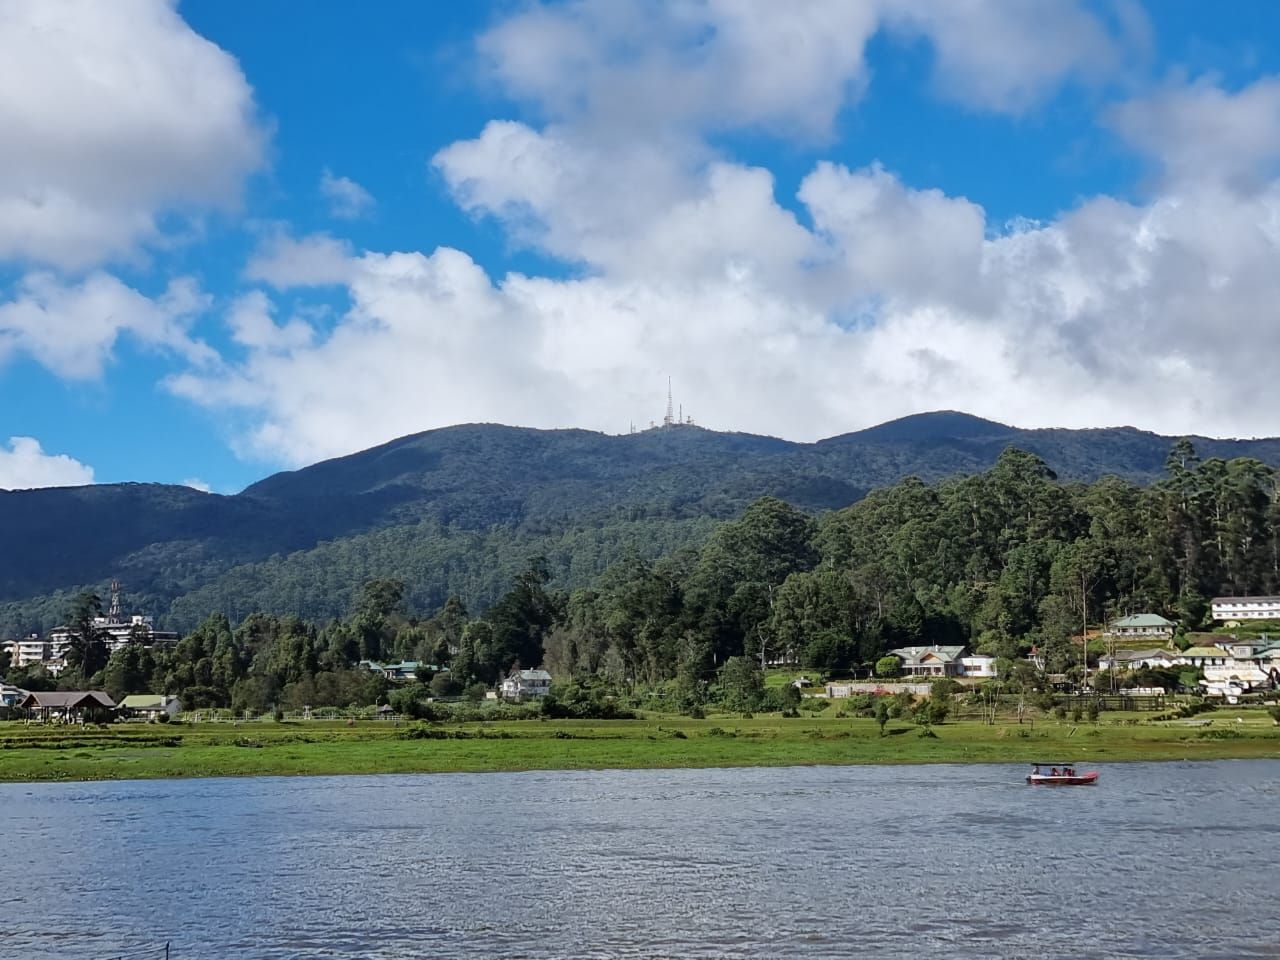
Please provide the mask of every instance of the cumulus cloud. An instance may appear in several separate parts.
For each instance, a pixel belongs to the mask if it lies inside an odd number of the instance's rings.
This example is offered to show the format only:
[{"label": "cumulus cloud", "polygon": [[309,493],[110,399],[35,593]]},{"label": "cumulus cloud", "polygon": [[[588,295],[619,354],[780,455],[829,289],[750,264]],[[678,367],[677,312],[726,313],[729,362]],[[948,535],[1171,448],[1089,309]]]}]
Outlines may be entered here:
[{"label": "cumulus cloud", "polygon": [[[924,409],[950,407],[1025,425],[1091,426],[1129,422],[1171,433],[1262,434],[1275,426],[1238,371],[1250,358],[1280,349],[1280,330],[1260,321],[1280,296],[1280,185],[1266,175],[1271,140],[1236,136],[1241,165],[1210,157],[1221,176],[1171,177],[1143,204],[1091,197],[1044,223],[991,224],[979,202],[903,181],[884,167],[817,162],[792,197],[781,198],[770,171],[729,159],[713,146],[715,132],[746,127],[820,137],[866,81],[861,47],[881,25],[931,38],[940,79],[973,105],[1015,111],[1052,92],[1053,84],[1115,70],[1117,41],[1075,4],[967,2],[968,19],[932,3],[808,4],[792,23],[772,21],[775,5],[705,2],[675,4],[569,4],[527,7],[487,33],[481,44],[504,88],[538,106],[547,123],[496,120],[437,153],[431,163],[464,211],[496,221],[513,239],[571,265],[555,276],[490,276],[462,251],[359,253],[328,235],[267,237],[246,274],[276,290],[342,284],[351,307],[324,330],[283,314],[277,293],[253,292],[226,317],[240,353],[170,379],[170,390],[214,410],[233,410],[250,425],[240,448],[248,455],[295,464],[344,453],[421,429],[475,419],[617,430],[661,413],[668,374],[691,412],[709,426],[815,439]],[[1123,136],[1179,170],[1205,133],[1240,131],[1269,104],[1269,93],[1249,90],[1226,97],[1230,122],[1207,125],[1199,105],[1148,99],[1117,109],[1110,120]],[[795,72],[762,53],[758,85],[745,68],[771,30],[794,46]],[[1143,123],[1149,107],[1180,118],[1166,130]],[[1000,10],[1013,10],[988,35],[982,26]],[[1233,182],[1243,169],[1256,180],[1246,193]],[[1062,40],[1046,51],[1042,35]]]},{"label": "cumulus cloud", "polygon": [[987,110],[1020,113],[1052,93],[1067,78],[1094,84],[1115,74],[1127,53],[1141,48],[1143,27],[1140,8],[1131,7],[1122,33],[1114,34],[1092,13],[1079,4],[1047,0],[951,0],[942,4],[931,0],[888,0],[883,4],[886,21],[893,30],[926,37],[935,51],[935,88],[944,97]]},{"label": "cumulus cloud", "polygon": [[841,108],[860,97],[870,81],[864,48],[881,28],[927,39],[935,49],[938,87],[945,95],[982,109],[1019,112],[1051,92],[1064,79],[1098,80],[1113,74],[1126,53],[1136,45],[1140,17],[1130,11],[1116,32],[1074,0],[957,0],[943,5],[932,0],[813,0],[795,5],[763,0],[700,0],[657,4],[635,0],[598,3],[535,4],[499,22],[479,40],[479,49],[494,77],[509,94],[535,104],[554,123],[585,123],[599,136],[632,139],[638,130],[753,128],[820,139],[828,135]]},{"label": "cumulus cloud", "polygon": [[266,236],[244,270],[246,279],[262,282],[280,289],[343,284],[350,279],[352,262],[350,244],[326,234],[314,234],[298,239],[281,229],[273,231]]},{"label": "cumulus cloud", "polygon": [[197,477],[191,477],[182,481],[182,485],[186,486],[205,493],[213,492],[211,486],[206,482]]},{"label": "cumulus cloud", "polygon": [[0,5],[0,127],[8,144],[22,147],[0,150],[0,257],[76,269],[134,255],[139,245],[160,237],[160,215],[235,206],[244,178],[262,164],[266,132],[256,116],[251,89],[233,58],[191,30],[168,0],[119,0],[107,4],[86,0],[8,0]]},{"label": "cumulus cloud", "polygon": [[1167,187],[1178,189],[1212,179],[1239,188],[1252,188],[1271,180],[1280,168],[1280,77],[1265,77],[1233,94],[1207,78],[1190,84],[1170,84],[1158,92],[1120,104],[1109,111],[1108,123],[1125,141],[1155,161],[1164,171]]},{"label": "cumulus cloud", "polygon": [[8,449],[0,444],[0,489],[24,489],[45,487],[86,485],[93,483],[94,473],[92,468],[64,454],[46,454],[38,440],[30,437],[10,437]]},{"label": "cumulus cloud", "polygon": [[165,293],[156,298],[147,297],[110,275],[96,271],[78,283],[66,283],[49,272],[30,273],[20,280],[15,299],[0,305],[0,363],[19,353],[29,355],[55,374],[71,380],[90,380],[100,378],[119,338],[127,334],[145,346],[165,349],[198,366],[217,356],[208,347],[190,335],[190,324],[210,303],[191,278],[178,278],[170,283]]},{"label": "cumulus cloud", "polygon": [[321,173],[320,192],[329,203],[329,216],[340,219],[357,219],[369,215],[377,205],[375,199],[364,187],[347,177],[334,175],[328,168]]}]

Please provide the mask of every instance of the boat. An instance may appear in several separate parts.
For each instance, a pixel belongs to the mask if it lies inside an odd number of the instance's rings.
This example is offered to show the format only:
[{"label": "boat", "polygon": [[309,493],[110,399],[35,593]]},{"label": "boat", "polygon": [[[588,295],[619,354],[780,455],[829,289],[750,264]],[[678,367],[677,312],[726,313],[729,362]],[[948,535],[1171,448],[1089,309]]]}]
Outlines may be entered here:
[{"label": "boat", "polygon": [[1066,786],[1095,785],[1100,775],[1095,771],[1077,773],[1074,765],[1069,763],[1035,763],[1032,772],[1026,778],[1027,785]]}]

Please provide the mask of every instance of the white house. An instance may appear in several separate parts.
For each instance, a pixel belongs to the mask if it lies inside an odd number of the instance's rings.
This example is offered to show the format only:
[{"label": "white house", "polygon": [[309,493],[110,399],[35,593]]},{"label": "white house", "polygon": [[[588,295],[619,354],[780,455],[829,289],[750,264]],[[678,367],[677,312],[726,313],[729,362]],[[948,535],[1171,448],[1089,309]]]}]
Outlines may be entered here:
[{"label": "white house", "polygon": [[960,662],[960,676],[967,678],[982,679],[988,679],[997,677],[996,658],[988,655],[976,654],[961,655]]},{"label": "white house", "polygon": [[986,678],[996,677],[995,658],[985,655],[967,654],[964,646],[946,646],[932,645],[907,647],[890,650],[890,654],[902,660],[902,671],[906,676]]},{"label": "white house", "polygon": [[1141,613],[1114,620],[1108,627],[1105,633],[1109,636],[1123,638],[1156,638],[1170,640],[1174,635],[1176,624],[1157,614]]},{"label": "white house", "polygon": [[183,709],[179,697],[167,695],[140,694],[126,696],[118,706],[122,714],[129,717],[151,720],[157,720],[163,714],[171,720],[176,719]]},{"label": "white house", "polygon": [[517,670],[501,682],[498,694],[505,699],[520,699],[542,697],[549,692],[552,680],[551,676],[546,670]]},{"label": "white house", "polygon": [[1142,668],[1166,668],[1174,666],[1179,662],[1176,652],[1161,648],[1136,650],[1117,650],[1113,653],[1099,657],[1098,666],[1100,670],[1130,670]]},{"label": "white house", "polygon": [[1220,621],[1239,620],[1280,619],[1280,596],[1247,596],[1245,597],[1218,597],[1211,600],[1211,611],[1214,619]]}]

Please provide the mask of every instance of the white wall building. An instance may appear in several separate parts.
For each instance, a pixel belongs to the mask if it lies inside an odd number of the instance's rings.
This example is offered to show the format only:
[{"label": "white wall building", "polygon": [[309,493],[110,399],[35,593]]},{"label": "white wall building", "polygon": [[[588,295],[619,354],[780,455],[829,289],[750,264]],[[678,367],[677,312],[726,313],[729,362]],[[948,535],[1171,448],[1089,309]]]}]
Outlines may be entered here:
[{"label": "white wall building", "polygon": [[516,699],[540,697],[544,696],[549,692],[552,680],[551,676],[546,670],[517,670],[500,683],[499,694],[503,699]]},{"label": "white wall building", "polygon": [[1245,597],[1218,597],[1211,600],[1211,610],[1213,618],[1220,621],[1241,620],[1280,619],[1280,596],[1247,596]]}]

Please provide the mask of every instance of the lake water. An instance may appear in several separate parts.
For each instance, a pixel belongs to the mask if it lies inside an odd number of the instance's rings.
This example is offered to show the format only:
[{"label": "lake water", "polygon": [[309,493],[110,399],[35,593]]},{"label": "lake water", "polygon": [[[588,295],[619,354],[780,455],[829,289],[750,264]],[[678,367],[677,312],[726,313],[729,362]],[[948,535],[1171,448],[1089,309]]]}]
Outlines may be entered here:
[{"label": "lake water", "polygon": [[267,958],[570,957],[1106,957],[1213,958],[1280,957],[1280,761],[1106,765],[1096,788],[1028,788],[1022,766],[825,767],[0,785],[5,876],[0,883],[0,957],[157,960],[169,939],[174,960],[263,960]]}]

